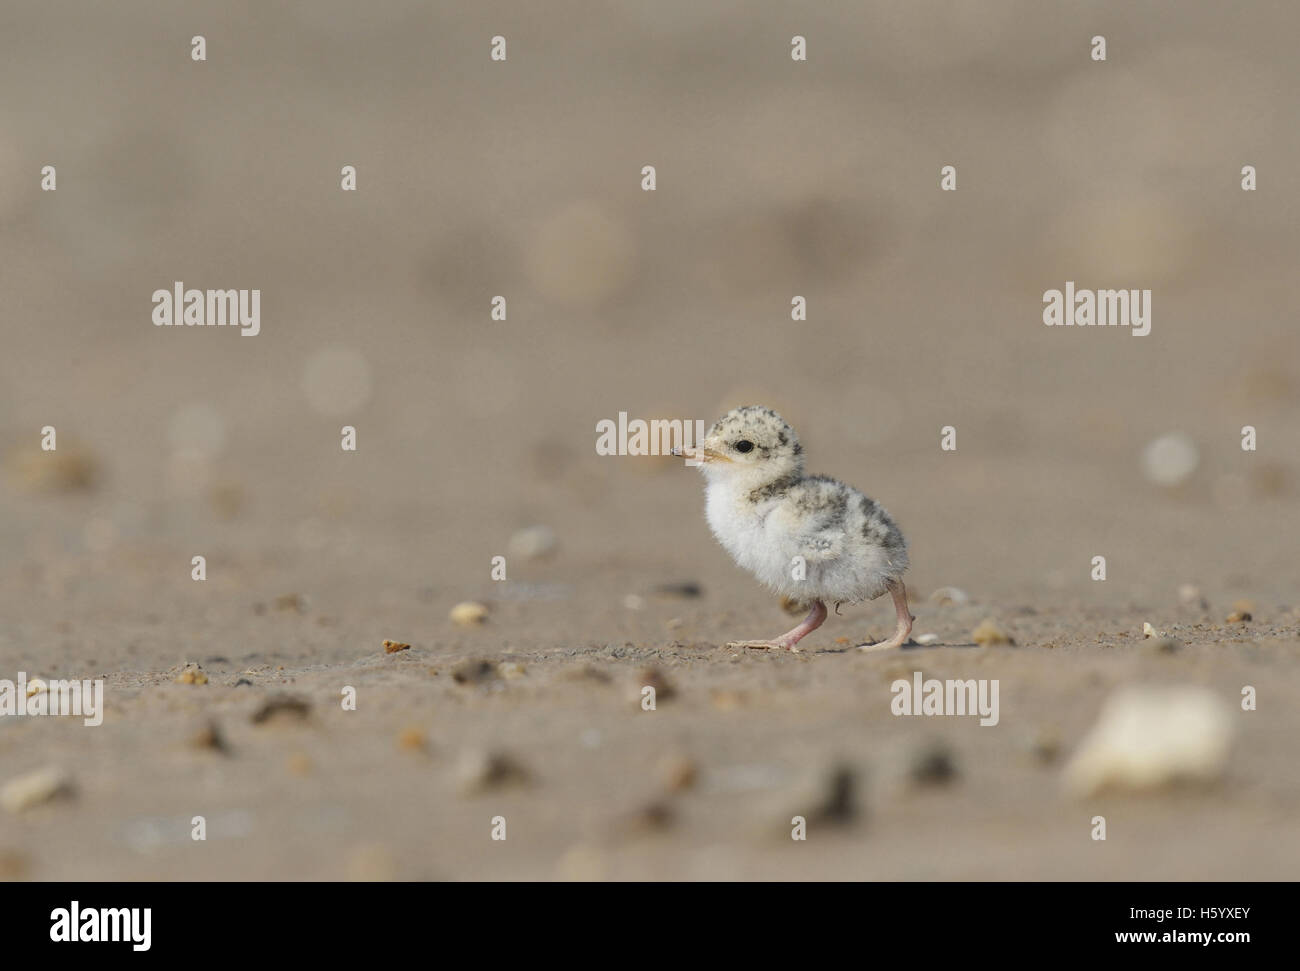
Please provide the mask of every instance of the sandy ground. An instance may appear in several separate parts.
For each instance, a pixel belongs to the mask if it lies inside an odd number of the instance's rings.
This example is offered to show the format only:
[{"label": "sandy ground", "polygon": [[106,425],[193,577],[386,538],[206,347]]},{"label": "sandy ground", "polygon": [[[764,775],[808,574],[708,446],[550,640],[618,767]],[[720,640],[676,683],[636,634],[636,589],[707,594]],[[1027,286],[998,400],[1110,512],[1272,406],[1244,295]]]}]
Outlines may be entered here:
[{"label": "sandy ground", "polygon": [[[104,677],[106,720],[0,717],[0,784],[53,764],[68,774],[71,793],[0,818],[0,877],[36,879],[590,879],[1293,878],[1300,872],[1300,513],[1300,332],[1296,325],[1296,11],[1280,4],[1103,4],[1056,13],[1037,3],[933,4],[580,3],[559,6],[297,3],[219,9],[140,3],[69,15],[23,0],[0,13],[0,156],[0,676]],[[733,652],[727,640],[776,634],[792,622],[707,534],[699,474],[673,459],[596,455],[596,422],[609,417],[712,419],[744,401],[775,406],[801,433],[812,470],[842,477],[883,502],[911,540],[915,631],[939,640],[884,657],[849,649],[892,628],[886,603],[846,608],[792,656]],[[1213,785],[1067,797],[1062,772],[1112,691],[1134,684],[1206,686],[1231,712],[1231,756]],[[150,294],[178,279],[193,287],[262,289],[262,334],[152,327]],[[1153,290],[1152,334],[1044,328],[1041,293],[1065,284]],[[926,677],[999,680],[1000,721],[892,715],[891,682]],[[1197,455],[1176,486],[1153,482],[1143,449],[1180,432]],[[555,531],[557,550],[540,560],[507,552],[512,534],[539,523]],[[467,599],[488,605],[485,624],[458,628],[448,611]],[[975,645],[971,633],[988,618],[1015,644]],[[267,702],[287,695],[306,706],[254,721]],[[1182,645],[1163,652],[1141,634],[1147,622]],[[792,34],[809,37],[809,62],[789,60]],[[958,191],[938,190],[942,164],[958,166]],[[1108,61],[1091,62],[1087,39],[1107,35]],[[339,191],[342,165],[358,167],[358,192]],[[188,60],[193,34],[207,35],[208,61]],[[492,35],[508,37],[508,61],[488,59]],[[41,166],[57,166],[57,192],[39,191]],[[1240,191],[1244,164],[1258,167],[1259,191]],[[949,585],[967,592],[965,605],[931,599]],[[661,686],[654,712],[638,702],[648,680]],[[809,320],[789,320],[794,294],[808,298]],[[790,839],[791,816],[809,818],[808,840]],[[357,428],[357,452],[340,449],[340,426]],[[957,451],[939,450],[942,426],[957,427]],[[1242,425],[1258,429],[1258,451],[1240,449]],[[57,428],[57,452],[38,448],[45,425]],[[508,320],[489,318],[496,294],[508,297]],[[207,818],[207,841],[189,839],[193,816]],[[1240,711],[1242,686],[1257,689],[1258,709]],[[656,192],[639,188],[646,164],[657,166]],[[655,593],[691,582],[699,596]]]}]

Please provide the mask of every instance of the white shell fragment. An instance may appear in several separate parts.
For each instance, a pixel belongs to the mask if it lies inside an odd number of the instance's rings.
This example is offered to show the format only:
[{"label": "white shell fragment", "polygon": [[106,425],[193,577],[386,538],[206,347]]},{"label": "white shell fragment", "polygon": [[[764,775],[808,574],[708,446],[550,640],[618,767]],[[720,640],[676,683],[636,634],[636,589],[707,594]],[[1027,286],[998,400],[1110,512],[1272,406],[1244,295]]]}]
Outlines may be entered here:
[{"label": "white shell fragment", "polygon": [[1209,690],[1198,687],[1142,687],[1119,688],[1106,702],[1097,721],[1063,771],[1065,790],[1076,796],[1092,795],[1106,788],[1152,790],[1178,782],[1209,782],[1219,778],[1226,764],[1232,731],[1228,708]]},{"label": "white shell fragment", "polygon": [[33,771],[17,777],[6,783],[0,791],[0,806],[12,813],[16,813],[51,800],[58,796],[70,791],[70,778],[64,769],[52,766]]},{"label": "white shell fragment", "polygon": [[485,622],[488,615],[488,608],[480,603],[469,601],[456,604],[450,612],[449,616],[452,622],[460,626],[472,627]]},{"label": "white shell fragment", "polygon": [[1199,452],[1195,443],[1186,433],[1174,432],[1155,439],[1148,444],[1142,453],[1142,466],[1145,477],[1153,484],[1168,487],[1181,486],[1192,474],[1199,464]]}]

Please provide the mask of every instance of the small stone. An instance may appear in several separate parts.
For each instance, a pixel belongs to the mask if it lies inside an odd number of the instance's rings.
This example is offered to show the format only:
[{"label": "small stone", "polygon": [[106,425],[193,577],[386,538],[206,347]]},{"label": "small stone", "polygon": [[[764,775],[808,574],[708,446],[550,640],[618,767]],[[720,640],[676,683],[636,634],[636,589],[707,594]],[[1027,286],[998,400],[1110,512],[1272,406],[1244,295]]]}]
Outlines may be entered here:
[{"label": "small stone", "polygon": [[459,684],[476,684],[495,680],[500,677],[497,665],[485,659],[468,659],[455,665],[451,671],[453,680]]},{"label": "small stone", "polygon": [[209,679],[206,673],[196,666],[185,668],[175,679],[175,683],[182,684],[207,684]]},{"label": "small stone", "polygon": [[273,602],[274,609],[281,611],[287,611],[301,614],[306,612],[309,603],[308,598],[298,592],[277,596]]},{"label": "small stone", "polygon": [[426,752],[428,748],[428,740],[424,731],[417,726],[409,726],[398,735],[397,742],[399,750],[414,752]]},{"label": "small stone", "polygon": [[665,789],[670,792],[680,792],[694,787],[698,774],[696,762],[685,755],[673,755],[663,758],[659,765],[659,772]]},{"label": "small stone", "polygon": [[985,620],[970,634],[975,643],[981,645],[1005,645],[1014,644],[1014,640],[997,626],[991,618]]},{"label": "small stone", "polygon": [[88,450],[60,436],[61,442],[56,449],[47,452],[35,445],[14,450],[6,456],[5,465],[11,482],[21,491],[31,494],[43,494],[89,490],[94,488],[100,477],[97,461]]},{"label": "small stone", "polygon": [[631,836],[659,832],[668,829],[675,821],[675,814],[672,808],[667,802],[657,800],[649,803],[632,812],[625,815],[616,820],[615,829],[625,836]]},{"label": "small stone", "polygon": [[826,781],[823,801],[809,814],[809,821],[836,824],[846,824],[852,822],[858,814],[855,795],[857,786],[857,775],[850,766],[840,765],[832,768]]},{"label": "small stone", "polygon": [[1050,763],[1056,760],[1060,753],[1061,747],[1061,740],[1058,733],[1052,729],[1039,729],[1030,740],[1029,750],[1036,759],[1043,763]]},{"label": "small stone", "polygon": [[70,777],[62,768],[51,766],[27,773],[10,780],[0,791],[0,805],[12,813],[17,813],[60,797],[70,795],[72,790]]},{"label": "small stone", "polygon": [[1208,689],[1197,687],[1128,687],[1119,689],[1106,701],[1095,725],[1084,738],[1062,774],[1065,790],[1077,796],[1089,796],[1108,788],[1150,791],[1180,782],[1208,783],[1218,778],[1226,767],[1232,732],[1231,717],[1225,705]]},{"label": "small stone", "polygon": [[471,750],[463,753],[458,763],[456,771],[458,788],[463,795],[470,795],[514,785],[529,784],[532,773],[506,753]]},{"label": "small stone", "polygon": [[215,722],[210,721],[191,736],[188,743],[194,748],[212,750],[224,754],[228,752],[228,747],[223,736]]},{"label": "small stone", "polygon": [[952,752],[942,743],[935,743],[921,749],[914,755],[909,771],[909,776],[913,783],[924,786],[935,785],[946,785],[954,780],[958,775]]},{"label": "small stone", "polygon": [[451,610],[449,615],[452,622],[460,626],[469,627],[479,625],[485,622],[488,616],[488,608],[481,603],[469,601],[456,604]]},{"label": "small stone", "polygon": [[939,635],[932,633],[927,633],[916,636],[914,639],[917,644],[924,645],[928,645],[936,643],[939,641]]},{"label": "small stone", "polygon": [[290,721],[301,721],[307,718],[310,711],[310,703],[304,699],[294,696],[281,694],[268,699],[254,712],[250,719],[253,724],[263,724],[275,719]]},{"label": "small stone", "polygon": [[662,598],[676,598],[693,599],[700,598],[703,594],[702,586],[693,580],[661,584],[655,587],[652,592],[656,596]]},{"label": "small stone", "polygon": [[668,700],[676,695],[676,689],[659,669],[652,667],[641,668],[636,675],[638,689],[636,698],[640,699],[640,689],[647,686],[654,688],[656,701]]},{"label": "small stone", "polygon": [[1247,611],[1236,610],[1226,618],[1226,623],[1241,623],[1250,622],[1253,618],[1251,613]]},{"label": "small stone", "polygon": [[507,553],[510,557],[528,560],[542,559],[553,554],[559,545],[553,529],[543,525],[535,525],[518,530],[510,538],[507,545]]},{"label": "small stone", "polygon": [[1143,638],[1150,638],[1157,637],[1158,633],[1149,622],[1143,622]]},{"label": "small stone", "polygon": [[523,663],[514,661],[502,661],[497,666],[497,672],[499,676],[504,679],[517,679],[526,676],[526,668]]},{"label": "small stone", "polygon": [[407,643],[388,640],[383,640],[382,645],[387,654],[392,654],[410,649],[411,645]]},{"label": "small stone", "polygon": [[930,602],[943,606],[960,606],[969,603],[970,599],[966,592],[956,587],[942,587],[932,592],[928,598]]}]

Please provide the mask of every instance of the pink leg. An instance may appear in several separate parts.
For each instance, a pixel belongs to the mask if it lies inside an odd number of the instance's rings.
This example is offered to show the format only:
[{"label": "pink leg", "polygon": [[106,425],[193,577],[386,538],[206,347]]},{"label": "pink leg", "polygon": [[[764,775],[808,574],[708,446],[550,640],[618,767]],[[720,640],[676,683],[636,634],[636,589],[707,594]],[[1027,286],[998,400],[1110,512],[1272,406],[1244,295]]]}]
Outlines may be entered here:
[{"label": "pink leg", "polygon": [[901,580],[890,580],[889,587],[897,614],[897,625],[895,635],[888,640],[872,645],[861,645],[858,650],[873,652],[891,650],[902,646],[909,638],[914,618],[910,613],[905,588]]},{"label": "pink leg", "polygon": [[799,625],[774,640],[759,640],[730,642],[727,646],[732,648],[779,649],[798,650],[795,646],[801,639],[822,625],[827,616],[827,608],[821,600],[815,600],[809,613]]}]

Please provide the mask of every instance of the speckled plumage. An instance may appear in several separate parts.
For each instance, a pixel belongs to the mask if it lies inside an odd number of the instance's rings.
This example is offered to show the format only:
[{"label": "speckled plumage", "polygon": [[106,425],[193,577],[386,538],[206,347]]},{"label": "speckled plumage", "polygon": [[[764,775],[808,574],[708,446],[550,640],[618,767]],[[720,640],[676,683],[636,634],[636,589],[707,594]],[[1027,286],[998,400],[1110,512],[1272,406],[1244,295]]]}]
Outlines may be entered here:
[{"label": "speckled plumage", "polygon": [[[894,590],[896,604],[908,562],[908,546],[900,530],[880,504],[850,486],[826,476],[804,474],[803,449],[792,429],[774,410],[756,406],[744,406],[727,413],[710,428],[702,444],[701,471],[707,476],[706,515],[714,535],[735,560],[774,592],[824,611],[820,602],[853,603],[873,599]],[[822,621],[810,614],[807,631],[799,628],[775,642],[750,642],[746,644],[790,647]],[[900,629],[911,626],[904,595],[900,612]]]}]

